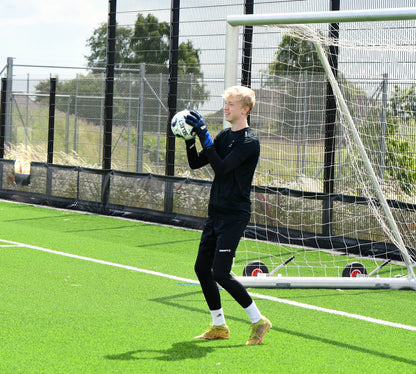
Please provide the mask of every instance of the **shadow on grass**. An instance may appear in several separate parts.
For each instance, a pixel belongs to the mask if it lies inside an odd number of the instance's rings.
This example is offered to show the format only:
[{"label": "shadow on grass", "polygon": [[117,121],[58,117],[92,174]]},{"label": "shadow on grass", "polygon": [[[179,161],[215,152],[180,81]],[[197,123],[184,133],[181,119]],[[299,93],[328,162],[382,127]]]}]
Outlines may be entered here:
[{"label": "shadow on grass", "polygon": [[[230,345],[228,340],[195,340],[173,343],[171,347],[165,350],[139,349],[117,354],[104,355],[104,359],[125,361],[134,360],[144,360],[148,359],[164,361],[178,361],[188,359],[200,359],[219,349],[229,349],[242,347],[246,347],[245,344],[236,344]],[[186,310],[196,313],[206,314],[207,310],[188,305],[191,303],[203,303],[200,290],[192,292],[180,293],[164,297],[156,298],[149,300],[161,304]],[[229,319],[233,319],[242,322],[247,322],[247,321],[229,316]],[[198,299],[193,298],[198,295]],[[215,343],[215,346],[210,345]]]},{"label": "shadow on grass", "polygon": [[[306,341],[313,341],[348,350],[366,354],[377,357],[411,365],[416,367],[416,360],[396,355],[378,351],[369,347],[364,342],[361,346],[359,343],[355,344],[346,343],[337,340],[315,335],[305,333],[280,327],[274,324],[273,329],[269,332],[274,333],[278,332],[303,338]],[[189,299],[194,296],[202,294],[200,290],[195,292],[191,292],[172,295],[165,297],[152,299],[152,301],[194,312],[202,313],[206,313],[206,311],[183,303],[183,299]],[[191,347],[199,348],[196,344],[202,341],[197,341],[195,342],[175,343],[170,350],[175,350],[176,346],[182,344],[189,347],[190,351],[192,351]],[[203,347],[199,353],[205,355],[219,348],[230,348],[232,346],[216,347],[209,347]],[[246,320],[230,316],[227,319],[243,322],[247,322]],[[267,339],[272,343],[272,338],[270,337]],[[202,357],[204,356],[195,356],[195,358]],[[238,345],[232,347],[240,347]]]},{"label": "shadow on grass", "polygon": [[350,344],[335,340],[313,335],[290,330],[284,328],[273,326],[274,332],[279,331],[283,333],[295,336],[300,337],[306,340],[314,341],[337,347],[344,349],[378,357],[407,364],[414,366],[416,366],[416,360],[411,359],[377,351],[368,347],[364,341],[362,346]]},{"label": "shadow on grass", "polygon": [[[179,361],[189,359],[200,359],[219,349],[228,349],[232,348],[245,347],[245,345],[227,345],[211,347],[213,346],[206,346],[209,341],[203,340],[196,340],[194,341],[176,342],[169,348],[165,350],[161,350],[143,349],[130,351],[123,353],[104,356],[105,359],[112,360],[128,361],[133,360],[144,360],[149,359],[149,360],[172,361]],[[156,353],[156,357],[152,355]],[[150,357],[147,355],[151,354]]]}]

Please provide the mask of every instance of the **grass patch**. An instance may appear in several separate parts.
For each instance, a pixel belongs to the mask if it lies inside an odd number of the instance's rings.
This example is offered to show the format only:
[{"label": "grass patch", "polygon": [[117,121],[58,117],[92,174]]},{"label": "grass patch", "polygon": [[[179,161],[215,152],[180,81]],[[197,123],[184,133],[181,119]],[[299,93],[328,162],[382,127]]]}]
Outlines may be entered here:
[{"label": "grass patch", "polygon": [[[246,314],[226,292],[221,291],[226,318],[231,330],[231,339],[222,341],[194,341],[192,337],[203,332],[211,319],[199,286],[180,285],[178,281],[152,275],[43,252],[25,247],[8,246],[1,242],[1,281],[3,292],[0,307],[2,326],[0,333],[1,349],[0,372],[5,373],[81,373],[167,373],[178,372],[259,373],[279,371],[286,373],[345,373],[365,371],[371,373],[414,372],[416,365],[413,349],[414,332],[260,299],[256,300],[261,310],[275,325],[261,346],[248,347],[244,345],[249,333],[249,323]],[[14,241],[187,278],[194,279],[193,265],[200,236],[199,232],[106,217],[4,202],[0,202],[2,234],[0,239]],[[405,324],[416,326],[416,318],[412,312],[416,306],[414,291],[374,290],[256,290],[257,293]]]}]

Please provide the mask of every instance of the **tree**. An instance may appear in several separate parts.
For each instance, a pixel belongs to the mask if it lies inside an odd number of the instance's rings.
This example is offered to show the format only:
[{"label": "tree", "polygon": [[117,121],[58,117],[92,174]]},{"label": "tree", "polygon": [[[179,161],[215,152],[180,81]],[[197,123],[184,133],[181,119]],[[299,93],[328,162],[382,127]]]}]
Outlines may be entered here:
[{"label": "tree", "polygon": [[298,72],[301,70],[307,70],[317,72],[323,72],[324,70],[320,61],[314,45],[311,41],[287,34],[283,36],[283,37],[278,49],[275,53],[275,59],[268,67],[268,73],[271,75],[278,75],[284,72]]},{"label": "tree", "polygon": [[297,126],[298,118],[292,114],[299,110],[300,101],[297,97],[299,93],[307,91],[310,96],[307,100],[305,97],[301,105],[307,105],[312,109],[308,118],[308,134],[318,134],[321,130],[321,125],[322,117],[319,108],[323,108],[324,103],[323,99],[326,86],[326,81],[323,68],[313,43],[309,40],[289,34],[284,34],[274,55],[274,59],[269,63],[264,71],[264,87],[268,89],[268,93],[264,92],[264,94],[270,94],[270,101],[273,100],[273,105],[282,105],[281,109],[277,112],[270,124],[271,128],[275,131],[286,131],[296,136],[291,129],[291,126]]},{"label": "tree", "polygon": [[[115,59],[116,63],[116,67],[122,67],[128,64],[150,63],[163,65],[165,71],[166,65],[169,55],[169,34],[170,28],[168,22],[159,22],[155,16],[148,14],[145,18],[142,14],[138,14],[134,28],[116,25],[116,54]],[[93,31],[93,35],[88,39],[86,44],[90,50],[90,54],[86,56],[88,65],[91,68],[105,66],[107,51],[107,23],[102,23],[98,28]]]},{"label": "tree", "polygon": [[[159,92],[159,82],[163,81],[162,93],[166,95],[168,78],[159,76],[169,73],[169,41],[170,25],[166,22],[161,22],[151,14],[145,16],[138,14],[134,27],[117,26],[116,33],[116,53],[115,57],[116,79],[114,89],[114,97],[129,97],[138,98],[140,94],[140,74],[130,74],[139,69],[141,64],[145,63],[146,75],[146,85],[151,85],[151,74],[157,83],[157,88],[153,88],[153,92]],[[82,98],[83,105],[77,105],[77,115],[86,118],[90,122],[101,124],[101,111],[102,101],[98,96],[103,96],[103,89],[101,77],[96,74],[103,73],[105,67],[107,54],[107,23],[102,23],[87,40],[86,44],[91,51],[86,57],[87,65],[90,69],[89,74],[79,76],[78,82],[75,80],[58,82],[58,93],[71,96],[70,101],[70,113],[74,113],[75,109],[74,93],[85,96],[96,96],[90,99]],[[190,40],[179,44],[178,79],[178,109],[191,108],[196,109],[206,101],[209,94],[206,90],[206,86],[202,83],[203,77],[200,62],[200,50],[195,48]],[[114,123],[122,125],[125,118],[137,118],[137,99],[134,105],[129,107],[129,100],[115,100],[114,105]],[[151,92],[144,105],[145,125],[150,127],[145,130],[153,129],[150,118],[158,115],[153,109],[159,105],[158,99]],[[38,83],[37,89],[38,93],[49,93],[49,80]],[[57,103],[65,111],[67,99],[57,98]],[[48,100],[39,96],[39,101]]]},{"label": "tree", "polygon": [[[98,28],[93,31],[93,35],[88,39],[86,44],[90,49],[91,53],[86,58],[88,67],[93,68],[95,67],[104,68],[105,66],[107,50],[107,23],[102,23]],[[115,59],[117,68],[120,68],[124,64],[131,63],[133,56],[131,49],[131,39],[133,35],[131,28],[125,27],[117,27],[116,38],[116,54]]]},{"label": "tree", "polygon": [[134,63],[148,63],[166,65],[169,58],[169,45],[170,25],[166,22],[159,22],[157,18],[151,14],[148,14],[145,18],[142,14],[138,14],[134,28],[134,32],[130,41],[130,46],[134,56]]},{"label": "tree", "polygon": [[[116,38],[116,68],[128,68],[133,66],[137,69],[141,63],[145,63],[147,67],[147,72],[151,74],[168,74],[170,25],[166,22],[159,22],[158,18],[151,14],[145,16],[138,14],[134,27],[117,27]],[[202,83],[203,76],[200,63],[200,50],[193,47],[192,41],[180,42],[178,53],[179,57],[178,66],[179,84],[184,85],[184,89],[179,89],[178,102],[178,108],[192,108],[196,109],[208,98],[209,94],[206,90],[206,85]],[[105,22],[94,31],[92,36],[87,41],[87,45],[90,49],[90,54],[86,57],[90,68],[105,66],[107,49],[106,42],[107,26]],[[127,94],[119,83],[117,88],[121,94]]]}]

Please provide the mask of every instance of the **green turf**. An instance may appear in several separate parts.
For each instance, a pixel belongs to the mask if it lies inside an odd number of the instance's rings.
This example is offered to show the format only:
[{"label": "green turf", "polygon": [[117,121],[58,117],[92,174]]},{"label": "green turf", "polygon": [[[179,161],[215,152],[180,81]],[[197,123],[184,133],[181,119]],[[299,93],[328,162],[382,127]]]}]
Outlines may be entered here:
[{"label": "green turf", "polygon": [[[222,341],[194,341],[192,337],[203,332],[210,322],[210,316],[198,285],[182,285],[175,280],[22,247],[7,246],[0,242],[1,327],[0,332],[0,373],[240,373],[412,373],[416,372],[414,353],[416,332],[311,310],[262,299],[255,300],[262,311],[275,325],[261,346],[244,346],[249,333],[249,323],[244,311],[225,292],[221,291],[226,318],[231,330],[231,339]],[[199,232],[146,224],[139,222],[4,202],[0,202],[1,240],[8,240],[164,273],[194,280],[193,264],[200,236]],[[398,323],[416,326],[416,299],[414,291],[373,290],[251,290],[257,293]]]}]

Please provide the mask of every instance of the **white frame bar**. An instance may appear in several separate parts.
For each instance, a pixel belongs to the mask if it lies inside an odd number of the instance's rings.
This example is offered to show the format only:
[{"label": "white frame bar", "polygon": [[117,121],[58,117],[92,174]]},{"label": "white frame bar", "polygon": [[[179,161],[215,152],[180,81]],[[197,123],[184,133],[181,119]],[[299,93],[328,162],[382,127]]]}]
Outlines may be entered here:
[{"label": "white frame bar", "polygon": [[225,67],[225,71],[224,88],[226,89],[236,84],[237,78],[237,71],[236,67],[238,62],[238,27],[235,27],[228,23],[227,22],[226,39],[226,44]]},{"label": "white frame bar", "polygon": [[294,13],[279,13],[261,14],[239,15],[231,15],[227,16],[227,23],[232,26],[264,25],[277,24],[299,24],[318,23],[357,22],[381,21],[404,20],[412,20],[416,19],[416,7],[411,7],[407,8],[370,9],[362,10],[334,11]]},{"label": "white frame bar", "polygon": [[299,288],[302,289],[314,289],[318,288],[331,289],[384,289],[407,290],[412,290],[416,291],[416,279],[402,278],[388,278],[376,277],[372,278],[363,276],[354,278],[350,277],[286,277],[264,276],[243,276],[239,277],[235,277],[245,288],[268,288],[291,289]]}]

